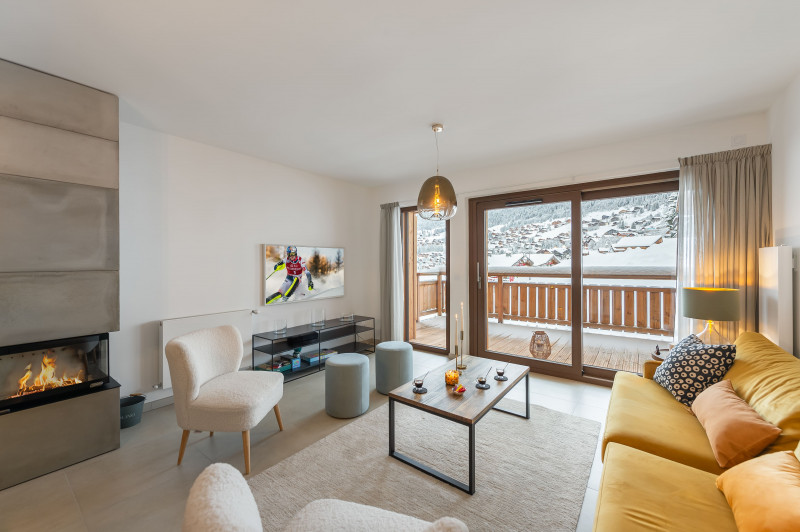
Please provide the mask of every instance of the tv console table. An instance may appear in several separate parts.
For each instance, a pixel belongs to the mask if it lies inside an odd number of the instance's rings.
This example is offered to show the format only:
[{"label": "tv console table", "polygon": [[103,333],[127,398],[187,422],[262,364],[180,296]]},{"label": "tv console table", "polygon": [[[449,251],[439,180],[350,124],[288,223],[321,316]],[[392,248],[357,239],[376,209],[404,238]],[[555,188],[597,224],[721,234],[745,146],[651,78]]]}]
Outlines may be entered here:
[{"label": "tv console table", "polygon": [[[306,324],[287,328],[284,333],[264,332],[252,335],[252,366],[254,370],[279,371],[284,374],[285,383],[320,371],[325,370],[325,359],[332,354],[350,352],[374,352],[376,343],[375,328],[375,318],[355,315],[352,320],[330,319],[319,325]],[[368,336],[372,336],[370,344]]]}]

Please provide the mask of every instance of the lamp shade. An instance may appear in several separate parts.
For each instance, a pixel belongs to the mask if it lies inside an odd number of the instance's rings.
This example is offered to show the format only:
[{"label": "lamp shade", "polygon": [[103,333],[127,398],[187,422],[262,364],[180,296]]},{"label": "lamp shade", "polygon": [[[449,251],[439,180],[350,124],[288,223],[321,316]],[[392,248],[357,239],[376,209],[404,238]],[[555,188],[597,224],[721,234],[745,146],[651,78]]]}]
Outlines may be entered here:
[{"label": "lamp shade", "polygon": [[682,307],[684,317],[698,319],[716,321],[737,321],[740,317],[740,310],[739,289],[690,287],[682,289]]},{"label": "lamp shade", "polygon": [[453,187],[449,180],[442,176],[437,175],[429,178],[423,183],[418,197],[417,210],[419,216],[424,219],[433,220],[446,220],[451,218],[455,215],[457,208],[457,201],[455,192]]}]

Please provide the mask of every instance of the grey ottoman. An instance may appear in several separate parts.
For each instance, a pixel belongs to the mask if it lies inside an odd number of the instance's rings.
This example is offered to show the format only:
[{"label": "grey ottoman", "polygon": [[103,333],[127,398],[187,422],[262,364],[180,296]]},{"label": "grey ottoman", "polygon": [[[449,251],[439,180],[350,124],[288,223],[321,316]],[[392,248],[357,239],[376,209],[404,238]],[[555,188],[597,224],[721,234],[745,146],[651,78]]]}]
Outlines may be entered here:
[{"label": "grey ottoman", "polygon": [[413,349],[409,343],[398,341],[387,341],[377,345],[375,354],[376,368],[376,388],[379,393],[386,395],[392,390],[405,383],[410,382],[413,378]]},{"label": "grey ottoman", "polygon": [[325,362],[325,404],[328,415],[338,418],[349,418],[356,417],[366,412],[369,407],[369,360],[367,356],[355,353],[344,353],[331,356]]}]

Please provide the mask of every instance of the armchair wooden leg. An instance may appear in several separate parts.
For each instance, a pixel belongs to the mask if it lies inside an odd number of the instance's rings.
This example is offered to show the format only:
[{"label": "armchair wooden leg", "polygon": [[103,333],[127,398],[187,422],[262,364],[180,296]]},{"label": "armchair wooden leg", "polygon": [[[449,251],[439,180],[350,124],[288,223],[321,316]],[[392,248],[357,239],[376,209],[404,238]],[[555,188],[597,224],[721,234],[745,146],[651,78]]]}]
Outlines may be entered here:
[{"label": "armchair wooden leg", "polygon": [[250,474],[250,434],[249,430],[242,432],[243,446],[245,466],[245,474],[248,475]]},{"label": "armchair wooden leg", "polygon": [[188,430],[184,430],[182,436],[177,465],[180,465],[182,461],[187,443],[190,431]]},{"label": "armchair wooden leg", "polygon": [[214,433],[213,431],[210,431],[210,437],[213,437]]},{"label": "armchair wooden leg", "polygon": [[280,432],[284,430],[281,416],[278,404],[277,403],[274,407],[274,411],[276,416]]}]

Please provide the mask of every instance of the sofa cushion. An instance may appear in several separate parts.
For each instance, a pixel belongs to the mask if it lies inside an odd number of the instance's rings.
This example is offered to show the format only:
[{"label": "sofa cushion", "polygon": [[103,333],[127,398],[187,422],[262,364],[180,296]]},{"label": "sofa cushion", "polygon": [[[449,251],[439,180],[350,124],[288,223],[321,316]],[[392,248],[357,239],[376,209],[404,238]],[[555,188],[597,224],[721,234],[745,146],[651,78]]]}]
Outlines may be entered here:
[{"label": "sofa cushion", "polygon": [[704,345],[704,342],[701,341],[698,336],[694,334],[690,334],[681,340],[673,346],[673,349],[683,349],[690,346],[697,345]]},{"label": "sofa cushion", "polygon": [[703,427],[687,407],[674,399],[670,393],[653,381],[625,372],[618,372],[614,380],[603,439],[603,454],[608,442],[615,442],[635,448],[706,471],[719,474],[722,470],[717,462]]},{"label": "sofa cushion", "polygon": [[679,401],[689,406],[703,390],[721,380],[733,364],[736,356],[736,347],[732,345],[707,345],[700,343],[689,343],[685,340],[671,350],[668,356],[660,366],[656,369],[653,380],[665,388]]},{"label": "sofa cushion", "polygon": [[766,451],[794,450],[800,440],[800,361],[758,333],[744,332],[736,339],[737,353],[736,362],[728,373],[725,378],[730,380],[736,393],[767,421],[779,427],[782,431],[780,436]]},{"label": "sofa cushion", "polygon": [[692,405],[692,410],[705,430],[719,465],[724,468],[730,468],[757,455],[779,437],[781,431],[778,427],[766,421],[742,399],[735,393],[729,380],[724,380],[709,387],[698,396]]},{"label": "sofa cushion", "polygon": [[716,475],[709,473],[622,445],[611,443],[607,447],[594,524],[594,532],[645,531],[683,532],[693,530],[712,530],[721,532],[737,530],[733,515],[723,495],[715,486]]},{"label": "sofa cushion", "polygon": [[731,508],[740,532],[792,532],[797,530],[800,522],[800,464],[794,452],[784,451],[758,457],[732,468],[719,476],[716,483],[725,496]]},{"label": "sofa cushion", "polygon": [[189,424],[180,428],[205,431],[236,432],[253,429],[282,398],[284,377],[280,372],[260,371],[240,371],[225,374],[215,377],[201,386],[197,398],[191,402],[188,410]]}]

